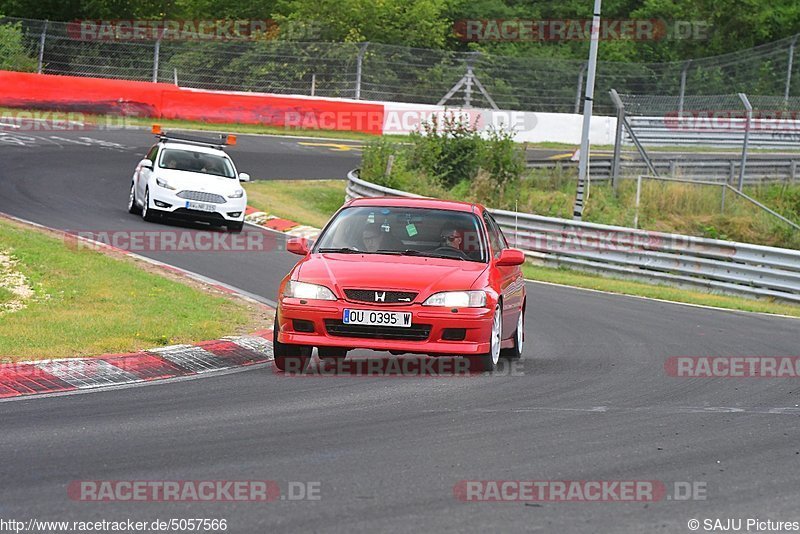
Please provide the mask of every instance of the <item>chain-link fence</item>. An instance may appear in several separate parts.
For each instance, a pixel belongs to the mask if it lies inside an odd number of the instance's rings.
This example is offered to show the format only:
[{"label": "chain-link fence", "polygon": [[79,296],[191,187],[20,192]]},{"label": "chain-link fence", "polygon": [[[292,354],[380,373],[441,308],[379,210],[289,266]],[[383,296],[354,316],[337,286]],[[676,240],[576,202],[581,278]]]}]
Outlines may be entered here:
[{"label": "chain-link fence", "polygon": [[[499,108],[527,111],[578,112],[586,71],[585,61],[534,57],[514,57],[401,47],[372,43],[301,42],[281,40],[226,41],[82,40],[70,33],[68,23],[6,18],[2,23],[20,23],[25,47],[41,72],[176,83],[185,87],[342,97],[427,104],[437,104],[470,72]],[[615,109],[607,95],[611,87],[628,94],[707,95],[735,92],[773,95],[783,102],[800,95],[800,63],[795,57],[798,35],[735,53],[681,62],[648,64],[604,62],[598,63],[595,112],[611,114]],[[468,82],[451,96],[447,103],[490,108],[491,102]]]}]

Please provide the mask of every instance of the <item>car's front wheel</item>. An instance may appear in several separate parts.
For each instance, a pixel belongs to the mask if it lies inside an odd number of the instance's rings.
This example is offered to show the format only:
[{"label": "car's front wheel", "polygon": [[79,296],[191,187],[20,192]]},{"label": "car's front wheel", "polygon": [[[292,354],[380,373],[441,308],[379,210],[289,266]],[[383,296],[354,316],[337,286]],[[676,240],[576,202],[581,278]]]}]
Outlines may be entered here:
[{"label": "car's front wheel", "polygon": [[280,370],[287,373],[302,373],[306,368],[311,357],[313,347],[299,345],[285,344],[278,341],[278,325],[276,320],[273,327],[273,350],[275,367]]},{"label": "car's front wheel", "polygon": [[149,196],[149,188],[145,190],[145,195],[143,205],[141,211],[142,218],[146,221],[150,222],[154,221],[158,218],[156,211],[150,208],[149,205],[150,201]]},{"label": "car's front wheel", "polygon": [[514,345],[513,347],[501,350],[501,357],[510,360],[516,360],[521,358],[523,353],[524,339],[524,307],[520,311],[519,317],[517,323],[517,327],[514,333]]},{"label": "car's front wheel", "polygon": [[492,327],[490,337],[490,347],[489,352],[478,355],[468,356],[470,372],[491,372],[495,370],[499,361],[501,351],[500,347],[502,335],[502,316],[500,303],[498,303],[495,308],[492,321]]},{"label": "car's front wheel", "polygon": [[135,194],[135,183],[132,181],[131,185],[128,204],[128,212],[132,214],[138,214],[140,210],[136,203]]}]

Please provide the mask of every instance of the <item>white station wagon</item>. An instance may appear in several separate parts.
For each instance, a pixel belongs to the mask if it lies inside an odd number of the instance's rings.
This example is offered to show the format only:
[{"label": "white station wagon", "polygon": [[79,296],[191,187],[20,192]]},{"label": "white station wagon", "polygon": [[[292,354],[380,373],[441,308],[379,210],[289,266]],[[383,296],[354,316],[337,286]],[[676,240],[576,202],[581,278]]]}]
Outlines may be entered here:
[{"label": "white station wagon", "polygon": [[240,232],[243,227],[247,195],[240,183],[250,181],[250,176],[245,173],[238,173],[232,160],[223,150],[223,146],[235,144],[235,136],[230,135],[212,139],[163,133],[156,124],[152,131],[158,137],[158,141],[136,167],[131,182],[128,206],[129,213],[140,213],[144,220],[152,221],[165,217],[209,223],[216,226],[225,226],[229,231]]}]

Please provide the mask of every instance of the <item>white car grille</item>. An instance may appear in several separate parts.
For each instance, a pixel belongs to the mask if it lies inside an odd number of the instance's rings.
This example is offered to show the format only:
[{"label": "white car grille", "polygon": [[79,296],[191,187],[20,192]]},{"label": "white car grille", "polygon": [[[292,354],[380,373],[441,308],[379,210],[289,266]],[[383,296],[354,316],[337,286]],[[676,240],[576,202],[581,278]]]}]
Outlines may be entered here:
[{"label": "white car grille", "polygon": [[223,196],[211,193],[196,191],[185,190],[177,194],[178,197],[190,200],[221,204],[226,203],[226,200]]}]

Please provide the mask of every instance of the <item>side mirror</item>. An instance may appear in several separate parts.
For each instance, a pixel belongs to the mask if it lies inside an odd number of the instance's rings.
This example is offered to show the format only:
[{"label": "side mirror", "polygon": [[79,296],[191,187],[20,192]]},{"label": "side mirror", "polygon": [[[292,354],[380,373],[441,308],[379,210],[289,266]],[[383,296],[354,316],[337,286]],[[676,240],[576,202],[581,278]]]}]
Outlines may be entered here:
[{"label": "side mirror", "polygon": [[310,249],[307,238],[292,238],[287,241],[286,248],[289,252],[303,256],[307,255]]},{"label": "side mirror", "polygon": [[139,167],[142,168],[146,168],[152,170],[153,170],[153,162],[148,159],[144,158],[146,159],[142,159],[139,163]]},{"label": "side mirror", "polygon": [[240,182],[249,182],[250,180],[250,175],[242,172],[243,173],[239,173],[239,177],[238,177]]},{"label": "side mirror", "polygon": [[495,263],[499,266],[516,266],[521,265],[525,262],[525,258],[524,254],[521,250],[509,248],[510,249],[503,249],[499,257]]}]

